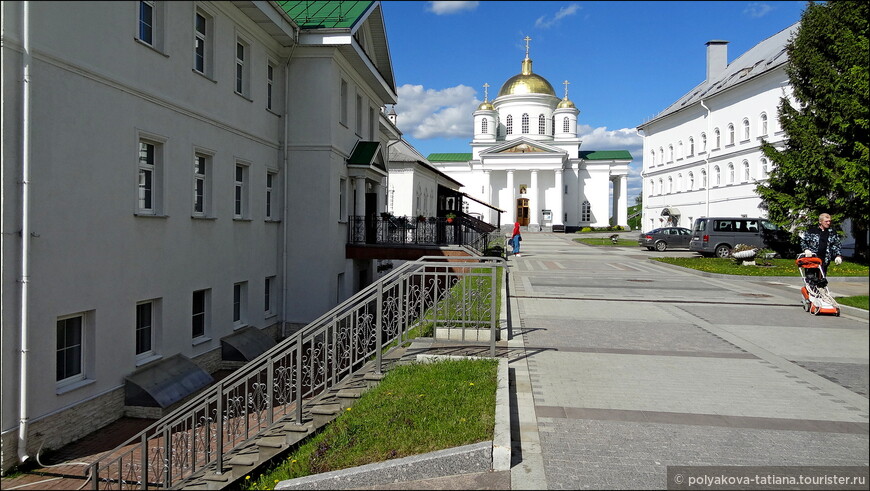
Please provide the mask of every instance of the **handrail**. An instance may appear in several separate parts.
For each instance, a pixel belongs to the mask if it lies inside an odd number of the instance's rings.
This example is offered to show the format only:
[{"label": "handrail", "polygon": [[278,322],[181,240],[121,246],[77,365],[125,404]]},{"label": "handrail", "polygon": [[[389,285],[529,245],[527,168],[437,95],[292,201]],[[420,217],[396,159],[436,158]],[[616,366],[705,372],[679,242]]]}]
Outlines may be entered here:
[{"label": "handrail", "polygon": [[[405,216],[349,216],[348,244],[357,244],[437,246],[454,245],[470,245],[480,251],[487,249],[491,233],[496,230],[494,226],[473,218],[462,216],[451,219],[443,217],[417,218]],[[492,229],[488,231],[483,229],[483,224]]]},{"label": "handrail", "polygon": [[490,329],[491,352],[494,356],[497,324],[496,300],[497,270],[505,264],[498,258],[448,257],[434,256],[403,264],[387,275],[329,311],[244,366],[103,456],[88,468],[95,489],[129,489],[155,487],[175,487],[207,469],[221,474],[232,453],[269,429],[277,422],[303,423],[303,411],[320,396],[374,361],[376,372],[382,369],[382,347],[406,342],[412,329]]}]

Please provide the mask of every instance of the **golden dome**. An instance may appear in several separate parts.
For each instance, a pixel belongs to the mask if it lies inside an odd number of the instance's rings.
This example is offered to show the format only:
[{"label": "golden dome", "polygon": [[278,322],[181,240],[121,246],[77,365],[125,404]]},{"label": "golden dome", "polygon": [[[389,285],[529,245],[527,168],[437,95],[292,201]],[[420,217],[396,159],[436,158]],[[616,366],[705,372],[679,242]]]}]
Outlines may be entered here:
[{"label": "golden dome", "polygon": [[494,110],[494,106],[489,102],[488,101],[484,101],[478,106],[478,110]]},{"label": "golden dome", "polygon": [[514,76],[507,80],[500,89],[498,96],[521,94],[543,94],[555,96],[555,91],[549,82],[539,75],[532,73],[532,60],[527,58],[522,61],[522,73]]},{"label": "golden dome", "polygon": [[557,109],[566,108],[576,108],[575,104],[566,97],[562,100],[561,100],[557,106]]}]

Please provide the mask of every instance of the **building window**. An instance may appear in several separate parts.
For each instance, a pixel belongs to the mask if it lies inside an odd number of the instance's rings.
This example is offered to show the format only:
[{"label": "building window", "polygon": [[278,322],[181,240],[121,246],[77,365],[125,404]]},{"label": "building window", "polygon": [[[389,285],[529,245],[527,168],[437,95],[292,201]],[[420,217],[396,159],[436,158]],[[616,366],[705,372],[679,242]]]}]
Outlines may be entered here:
[{"label": "building window", "polygon": [[210,76],[211,72],[212,40],[210,35],[212,28],[213,22],[211,17],[201,10],[197,10],[195,14],[195,19],[194,32],[195,36],[194,45],[194,70],[204,75]]},{"label": "building window", "polygon": [[718,187],[719,186],[721,185],[721,174],[719,166],[715,166],[714,169],[714,185]]},{"label": "building window", "polygon": [[727,184],[733,184],[736,182],[735,179],[735,168],[733,164],[734,163],[728,163],[728,180]]},{"label": "building window", "polygon": [[346,191],[347,183],[347,178],[340,178],[339,183],[339,221],[345,221],[347,214],[347,195]]},{"label": "building window", "polygon": [[652,197],[655,193],[655,184],[654,180],[651,179],[649,182],[649,191],[648,195]]},{"label": "building window", "polygon": [[207,330],[209,318],[208,317],[208,310],[210,298],[210,290],[200,290],[193,292],[192,300],[192,338],[197,338],[205,336]]},{"label": "building window", "polygon": [[238,39],[236,40],[236,61],[235,84],[235,92],[243,96],[248,97],[249,72],[248,53],[249,49],[247,44]]},{"label": "building window", "polygon": [[265,201],[265,216],[266,220],[272,220],[275,218],[273,214],[274,212],[274,200],[273,185],[275,178],[276,174],[271,172],[267,172],[266,178]]},{"label": "building window", "polygon": [[139,143],[138,164],[137,209],[139,214],[155,215],[160,213],[162,170],[162,144],[155,141],[140,139]]},{"label": "building window", "polygon": [[341,80],[340,89],[340,123],[347,125],[348,111],[348,85],[345,80]]},{"label": "building window", "polygon": [[66,383],[84,379],[83,363],[84,329],[83,331],[84,316],[81,314],[57,320],[56,344],[56,381]]},{"label": "building window", "polygon": [[701,169],[701,189],[705,189],[708,185],[707,176],[706,170]]},{"label": "building window", "polygon": [[684,190],[683,187],[684,182],[683,177],[681,173],[679,173],[676,180],[676,190],[677,192],[681,192]]},{"label": "building window", "polygon": [[233,319],[232,319],[234,327],[240,327],[245,324],[246,310],[246,306],[247,282],[243,282],[234,284],[233,293]]},{"label": "building window", "polygon": [[689,156],[693,156],[695,152],[694,140],[691,136],[689,139]]},{"label": "building window", "polygon": [[136,308],[135,343],[135,354],[139,357],[150,355],[153,351],[153,303],[149,301],[137,303]]},{"label": "building window", "polygon": [[275,277],[273,276],[271,277],[266,277],[264,284],[264,312],[266,316],[268,316],[274,313],[274,304],[273,306],[274,299]]},{"label": "building window", "polygon": [[717,127],[715,130],[714,128],[714,136],[715,144],[714,149],[719,149],[721,144],[721,136],[720,131]]},{"label": "building window", "polygon": [[735,142],[735,128],[733,124],[729,124],[728,127],[728,144],[732,146]]},{"label": "building window", "polygon": [[705,133],[701,133],[701,153],[706,152],[707,148],[707,137]]},{"label": "building window", "polygon": [[656,154],[654,150],[651,150],[650,155],[650,163],[649,167],[653,167],[655,164],[655,162]]},{"label": "building window", "polygon": [[521,122],[522,126],[521,131],[522,129],[522,134],[528,134],[529,132],[529,116],[526,112],[522,115]]},{"label": "building window", "polygon": [[570,121],[568,117],[564,117],[563,120],[563,133],[570,133]]},{"label": "building window", "polygon": [[679,140],[677,150],[677,158],[678,160],[683,158],[684,156],[684,149],[683,142]]},{"label": "building window", "polygon": [[376,133],[377,125],[375,113],[375,109],[370,106],[368,110],[369,128],[369,140],[374,142]]},{"label": "building window", "polygon": [[541,114],[538,119],[538,134],[543,135],[547,134],[546,133],[546,120],[545,115]]},{"label": "building window", "polygon": [[760,117],[760,134],[765,137],[768,133],[768,118],[766,114],[767,113],[762,113]]},{"label": "building window", "polygon": [[670,176],[668,179],[668,194],[672,194],[674,191],[673,184],[673,180]]},{"label": "building window", "polygon": [[674,160],[674,150],[673,145],[669,145],[668,150],[668,162],[673,162]]},{"label": "building window", "polygon": [[360,136],[362,135],[363,113],[363,101],[361,96],[357,94],[356,101],[356,114],[355,112],[356,120],[356,134]]},{"label": "building window", "polygon": [[512,135],[513,133],[513,120],[512,115],[508,115],[506,119],[506,134],[508,135]]},{"label": "building window", "polygon": [[692,172],[688,172],[688,186],[687,190],[690,191],[694,190],[694,176]]},{"label": "building window", "polygon": [[155,2],[147,0],[140,0],[139,4],[138,29],[138,36],[139,40],[149,45],[154,45],[154,32],[155,10]]},{"label": "building window", "polygon": [[482,118],[481,123],[481,132],[482,134],[486,134],[488,130],[488,121],[486,118]]},{"label": "building window", "polygon": [[271,63],[267,63],[267,90],[266,105],[267,109],[272,110],[273,106],[273,98],[274,76],[275,66]]},{"label": "building window", "polygon": [[193,172],[194,176],[193,191],[193,215],[199,217],[203,217],[207,215],[209,202],[210,157],[204,154],[196,153],[194,160],[194,167]]},{"label": "building window", "polygon": [[748,119],[744,119],[742,124],[743,126],[743,140],[746,141],[750,139],[750,124]]},{"label": "building window", "polygon": [[761,162],[761,171],[760,178],[767,178],[768,174],[768,161],[762,157]]},{"label": "building window", "polygon": [[581,208],[581,222],[591,222],[591,203],[587,200],[582,203]]},{"label": "building window", "polygon": [[743,181],[745,182],[749,182],[751,178],[750,171],[750,166],[748,161],[743,161]]},{"label": "building window", "polygon": [[659,160],[658,164],[661,165],[665,164],[666,159],[666,155],[664,151],[664,148],[660,147],[659,150]]},{"label": "building window", "polygon": [[247,197],[248,193],[247,186],[247,180],[248,166],[238,164],[235,166],[234,189],[234,218],[240,219],[246,217],[247,211]]}]

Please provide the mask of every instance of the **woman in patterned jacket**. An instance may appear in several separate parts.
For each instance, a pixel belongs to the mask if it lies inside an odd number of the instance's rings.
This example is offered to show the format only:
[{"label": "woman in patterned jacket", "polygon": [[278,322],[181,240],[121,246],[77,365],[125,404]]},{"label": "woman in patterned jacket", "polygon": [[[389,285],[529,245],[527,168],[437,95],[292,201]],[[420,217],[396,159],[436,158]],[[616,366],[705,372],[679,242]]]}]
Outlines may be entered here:
[{"label": "woman in patterned jacket", "polygon": [[841,240],[838,234],[830,230],[831,222],[831,216],[826,213],[819,214],[819,227],[808,229],[801,238],[801,246],[804,250],[805,256],[810,256],[814,255],[822,259],[822,271],[827,277],[827,267],[832,259],[837,266],[842,262],[841,251]]}]

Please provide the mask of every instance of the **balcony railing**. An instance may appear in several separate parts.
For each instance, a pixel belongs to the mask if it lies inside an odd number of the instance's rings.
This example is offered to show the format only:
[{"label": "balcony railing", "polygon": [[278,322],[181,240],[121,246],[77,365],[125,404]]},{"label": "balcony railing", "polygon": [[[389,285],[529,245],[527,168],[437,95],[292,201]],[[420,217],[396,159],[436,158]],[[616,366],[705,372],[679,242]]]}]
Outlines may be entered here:
[{"label": "balcony railing", "polygon": [[495,356],[499,275],[504,271],[502,259],[465,257],[459,258],[428,257],[405,264],[336,307],[173,412],[153,424],[90,466],[88,471],[93,489],[183,488],[185,482],[207,471],[221,473],[235,450],[243,447],[277,423],[293,422],[303,425],[303,411],[316,402],[317,398],[374,361],[376,371],[381,372],[383,353],[392,345],[402,344],[414,333],[462,329],[488,329],[491,356]]},{"label": "balcony railing", "polygon": [[485,251],[490,243],[490,232],[496,228],[482,221],[465,216],[460,216],[451,220],[441,217],[418,218],[403,216],[369,216],[350,216],[349,221],[349,231],[348,244],[372,244],[388,246],[414,245],[423,246],[445,246],[449,245],[468,246],[478,251]]}]

